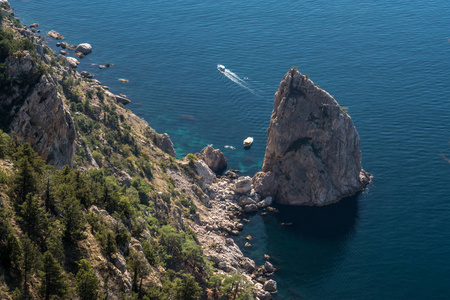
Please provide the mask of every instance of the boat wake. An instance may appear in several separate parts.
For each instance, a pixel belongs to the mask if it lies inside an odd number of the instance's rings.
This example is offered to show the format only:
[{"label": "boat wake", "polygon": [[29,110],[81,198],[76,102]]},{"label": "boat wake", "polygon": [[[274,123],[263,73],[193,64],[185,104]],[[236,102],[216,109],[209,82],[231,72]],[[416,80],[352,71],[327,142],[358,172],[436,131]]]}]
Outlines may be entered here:
[{"label": "boat wake", "polygon": [[[261,96],[255,90],[249,87],[246,81],[242,79],[236,74],[230,70],[225,68],[223,65],[218,65],[218,70],[223,74],[229,79],[235,83],[251,92],[253,94],[257,96]],[[246,77],[245,77],[246,79],[248,78]]]}]

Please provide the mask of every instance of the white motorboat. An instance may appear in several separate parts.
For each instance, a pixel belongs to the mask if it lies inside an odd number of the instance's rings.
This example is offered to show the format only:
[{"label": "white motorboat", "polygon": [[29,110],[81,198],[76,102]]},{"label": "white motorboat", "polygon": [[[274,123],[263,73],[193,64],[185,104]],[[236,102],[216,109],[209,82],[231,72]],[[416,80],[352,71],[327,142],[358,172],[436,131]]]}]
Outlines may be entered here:
[{"label": "white motorboat", "polygon": [[220,64],[219,65],[218,63],[217,68],[220,72],[224,73],[226,70],[225,66],[224,66]]},{"label": "white motorboat", "polygon": [[253,137],[247,137],[243,142],[243,144],[244,148],[249,147],[253,144]]}]

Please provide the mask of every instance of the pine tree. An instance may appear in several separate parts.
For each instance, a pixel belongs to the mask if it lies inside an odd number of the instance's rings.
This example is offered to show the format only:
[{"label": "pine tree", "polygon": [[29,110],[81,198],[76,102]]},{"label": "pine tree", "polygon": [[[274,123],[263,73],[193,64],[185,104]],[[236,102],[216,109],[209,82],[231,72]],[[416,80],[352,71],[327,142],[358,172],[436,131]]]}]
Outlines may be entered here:
[{"label": "pine tree", "polygon": [[175,279],[176,290],[175,297],[176,300],[195,300],[200,298],[201,294],[201,288],[195,280],[193,276],[189,274],[185,273],[180,273],[178,274],[182,277],[180,278]]},{"label": "pine tree", "polygon": [[43,260],[42,283],[41,289],[41,293],[45,300],[53,299],[52,298],[53,295],[63,297],[67,294],[67,286],[65,282],[65,276],[64,272],[62,268],[49,251],[44,253]]},{"label": "pine tree", "polygon": [[29,234],[31,238],[35,239],[39,236],[41,232],[41,227],[45,226],[45,213],[42,207],[41,202],[37,195],[33,195],[32,193],[28,193],[26,197],[26,201],[20,206],[20,215],[22,219],[25,231]]},{"label": "pine tree", "polygon": [[88,260],[83,259],[78,262],[79,269],[75,277],[77,289],[78,294],[82,300],[93,300],[98,299],[99,280],[97,277]]},{"label": "pine tree", "polygon": [[36,245],[26,235],[22,240],[22,247],[23,251],[22,258],[22,267],[21,269],[22,273],[23,287],[24,293],[24,299],[29,299],[28,286],[28,282],[31,274],[33,274],[35,270],[39,267],[39,251]]},{"label": "pine tree", "polygon": [[[129,264],[129,268],[133,274],[133,289],[141,295],[142,283],[144,276],[149,274],[150,267],[143,253],[137,251],[133,248],[130,248],[130,253],[128,259]],[[137,284],[139,280],[139,285]]]},{"label": "pine tree", "polygon": [[37,186],[37,181],[33,171],[33,168],[29,161],[25,158],[21,158],[16,164],[17,169],[13,177],[11,188],[12,194],[16,196],[16,205],[17,207],[23,204],[26,200],[27,194],[36,192]]},{"label": "pine tree", "polygon": [[78,199],[71,195],[71,196],[65,198],[63,204],[64,208],[63,215],[63,223],[65,226],[65,238],[67,242],[71,242],[74,240],[80,240],[84,238],[83,233],[85,229],[85,222],[84,217],[80,203]]}]

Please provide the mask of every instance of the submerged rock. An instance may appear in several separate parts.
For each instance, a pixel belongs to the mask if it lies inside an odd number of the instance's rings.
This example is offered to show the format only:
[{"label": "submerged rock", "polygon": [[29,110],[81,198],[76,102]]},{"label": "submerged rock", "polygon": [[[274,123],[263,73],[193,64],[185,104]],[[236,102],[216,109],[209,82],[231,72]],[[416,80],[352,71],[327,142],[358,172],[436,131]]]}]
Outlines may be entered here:
[{"label": "submerged rock", "polygon": [[273,196],[280,203],[291,205],[313,205],[320,206],[335,202],[344,197],[351,196],[365,187],[370,181],[370,174],[364,171],[361,166],[361,160],[360,139],[351,119],[330,94],[316,86],[307,76],[301,74],[296,68],[292,68],[284,77],[275,96],[274,107],[267,132],[268,138],[262,170],[254,176],[252,182],[256,191],[264,197]]}]

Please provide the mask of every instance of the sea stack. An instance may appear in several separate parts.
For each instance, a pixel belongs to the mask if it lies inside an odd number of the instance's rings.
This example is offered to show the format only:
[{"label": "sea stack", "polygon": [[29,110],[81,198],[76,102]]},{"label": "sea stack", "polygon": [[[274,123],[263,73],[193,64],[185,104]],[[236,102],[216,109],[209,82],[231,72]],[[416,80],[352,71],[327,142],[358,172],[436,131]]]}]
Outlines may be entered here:
[{"label": "sea stack", "polygon": [[370,181],[370,174],[362,169],[361,161],[360,138],[350,117],[340,106],[332,96],[314,84],[306,75],[302,75],[296,67],[290,69],[281,82],[278,90],[275,95],[274,106],[269,127],[267,131],[268,139],[262,168],[262,172],[255,174],[252,181],[255,190],[264,197],[273,196],[277,202],[289,205],[306,205],[321,206],[336,202],[345,197],[353,195],[364,188]]}]

